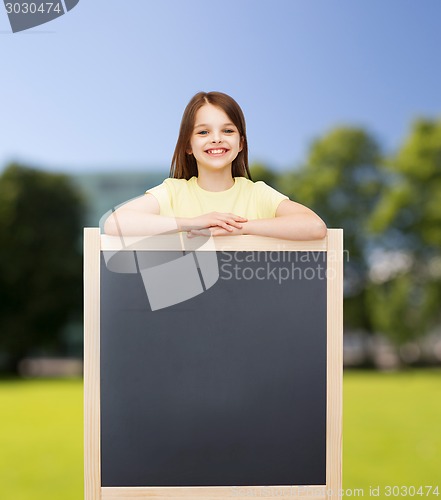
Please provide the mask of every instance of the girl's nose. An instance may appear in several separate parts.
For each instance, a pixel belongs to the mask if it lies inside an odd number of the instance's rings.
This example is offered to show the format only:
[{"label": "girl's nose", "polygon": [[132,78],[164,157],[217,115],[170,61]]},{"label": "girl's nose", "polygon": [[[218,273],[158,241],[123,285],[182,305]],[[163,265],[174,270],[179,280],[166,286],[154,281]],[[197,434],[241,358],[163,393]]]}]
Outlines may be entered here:
[{"label": "girl's nose", "polygon": [[218,142],[222,142],[222,139],[220,134],[215,132],[213,135],[213,137],[212,142],[214,143]]}]

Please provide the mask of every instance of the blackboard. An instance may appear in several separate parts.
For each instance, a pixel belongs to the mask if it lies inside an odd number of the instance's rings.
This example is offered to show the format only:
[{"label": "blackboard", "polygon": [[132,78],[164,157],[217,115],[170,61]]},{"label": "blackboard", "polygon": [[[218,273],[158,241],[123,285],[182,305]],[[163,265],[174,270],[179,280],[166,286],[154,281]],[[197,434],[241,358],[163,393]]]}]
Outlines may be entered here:
[{"label": "blackboard", "polygon": [[[213,286],[190,299],[152,312],[140,272],[116,273],[108,269],[109,250],[99,249],[99,363],[99,440],[100,491],[116,491],[120,488],[157,488],[176,487],[176,491],[190,487],[248,487],[330,485],[329,459],[331,427],[336,424],[329,398],[330,381],[329,346],[329,280],[326,273],[330,251],[303,250],[307,245],[291,241],[288,250],[252,250],[241,250],[240,240],[237,249],[216,251],[220,277]],[[186,254],[181,251],[140,249],[136,251],[128,250],[138,261],[174,261]]]}]

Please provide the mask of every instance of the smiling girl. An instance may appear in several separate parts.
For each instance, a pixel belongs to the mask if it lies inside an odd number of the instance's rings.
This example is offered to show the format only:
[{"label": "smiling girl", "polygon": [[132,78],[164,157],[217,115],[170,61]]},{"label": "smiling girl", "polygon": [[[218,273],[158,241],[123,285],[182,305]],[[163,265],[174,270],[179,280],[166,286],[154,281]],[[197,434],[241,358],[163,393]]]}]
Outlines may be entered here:
[{"label": "smiling girl", "polygon": [[118,208],[105,222],[104,229],[106,234],[131,236],[152,235],[185,231],[188,237],[202,236],[257,235],[294,240],[306,240],[321,239],[326,236],[326,226],[319,216],[305,206],[290,200],[284,195],[261,181],[252,182],[248,164],[248,149],[244,115],[236,101],[226,94],[218,92],[199,92],[191,99],[184,112],[169,177],[160,185],[148,190],[144,196],[130,201]]}]

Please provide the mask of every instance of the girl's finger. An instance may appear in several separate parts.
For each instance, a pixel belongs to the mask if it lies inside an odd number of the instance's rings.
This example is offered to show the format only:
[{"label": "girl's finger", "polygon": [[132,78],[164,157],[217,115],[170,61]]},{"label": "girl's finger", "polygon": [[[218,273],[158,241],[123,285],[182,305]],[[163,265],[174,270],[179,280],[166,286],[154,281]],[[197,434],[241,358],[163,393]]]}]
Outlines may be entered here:
[{"label": "girl's finger", "polygon": [[[233,219],[224,219],[215,224],[226,229],[230,231],[232,230],[231,226],[241,229],[242,227],[242,225],[240,223]],[[221,222],[223,223],[218,223]]]},{"label": "girl's finger", "polygon": [[229,213],[230,214],[226,214],[231,218],[232,218],[236,220],[240,220],[244,221],[248,220],[246,218],[235,214]]},{"label": "girl's finger", "polygon": [[230,224],[230,226],[233,226],[240,229],[242,228],[242,224],[233,220],[234,221],[228,221],[228,224]]}]

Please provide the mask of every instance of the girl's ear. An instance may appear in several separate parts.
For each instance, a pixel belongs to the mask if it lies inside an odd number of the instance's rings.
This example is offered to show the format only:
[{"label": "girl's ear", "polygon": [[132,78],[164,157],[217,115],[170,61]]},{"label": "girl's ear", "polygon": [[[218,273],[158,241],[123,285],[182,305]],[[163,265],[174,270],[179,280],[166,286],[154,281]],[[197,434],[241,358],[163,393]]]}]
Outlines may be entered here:
[{"label": "girl's ear", "polygon": [[187,148],[189,149],[186,149],[186,153],[190,155],[192,154],[192,152],[191,148]]},{"label": "girl's ear", "polygon": [[244,143],[244,138],[242,135],[241,137],[239,149],[239,152],[242,151]]}]

